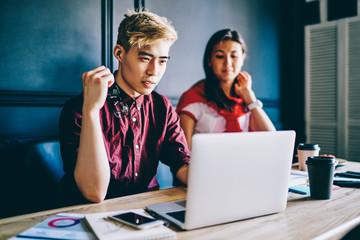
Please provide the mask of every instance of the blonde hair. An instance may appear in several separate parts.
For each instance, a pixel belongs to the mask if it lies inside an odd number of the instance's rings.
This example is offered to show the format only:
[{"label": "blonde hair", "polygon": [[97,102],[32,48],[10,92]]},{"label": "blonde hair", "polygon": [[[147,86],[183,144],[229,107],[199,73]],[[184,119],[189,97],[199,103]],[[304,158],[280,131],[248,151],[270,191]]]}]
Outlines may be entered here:
[{"label": "blonde hair", "polygon": [[129,11],[124,14],[125,17],[119,26],[118,31],[117,44],[123,46],[126,52],[133,46],[141,47],[152,44],[159,40],[163,40],[172,42],[172,43],[176,41],[178,37],[176,32],[171,22],[167,18],[159,16],[153,13],[146,11],[137,12],[133,11]]}]

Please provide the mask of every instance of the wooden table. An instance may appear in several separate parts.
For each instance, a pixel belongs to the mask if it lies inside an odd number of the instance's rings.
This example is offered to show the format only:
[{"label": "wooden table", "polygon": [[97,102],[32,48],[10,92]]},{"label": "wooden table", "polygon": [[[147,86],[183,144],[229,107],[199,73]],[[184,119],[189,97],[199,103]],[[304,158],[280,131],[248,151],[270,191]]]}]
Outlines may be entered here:
[{"label": "wooden table", "polygon": [[[356,225],[360,223],[360,189],[352,188],[341,188],[341,189],[333,191],[331,200],[314,200],[307,196],[297,194],[289,192],[287,208],[284,212],[256,218],[189,231],[177,231],[177,235],[178,239],[311,239],[318,237],[317,239],[338,239]],[[39,212],[2,219],[0,219],[0,239],[5,239],[14,236],[28,228],[59,212],[92,213],[141,208],[148,204],[170,201],[181,200],[186,199],[186,192],[183,187],[174,188],[145,193],[113,199],[110,199],[98,204],[86,204]],[[360,171],[360,163],[349,162],[346,166],[338,168],[337,171],[343,171],[347,170]]]}]

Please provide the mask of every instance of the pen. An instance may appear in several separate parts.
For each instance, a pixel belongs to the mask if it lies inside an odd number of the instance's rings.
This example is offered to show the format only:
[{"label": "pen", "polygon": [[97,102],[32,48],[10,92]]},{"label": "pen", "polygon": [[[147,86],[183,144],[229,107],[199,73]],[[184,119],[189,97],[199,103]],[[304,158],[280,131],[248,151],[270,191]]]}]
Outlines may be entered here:
[{"label": "pen", "polygon": [[360,182],[358,181],[340,181],[334,180],[333,183],[334,184],[341,187],[360,187]]},{"label": "pen", "polygon": [[294,189],[289,189],[290,192],[298,193],[299,194],[306,195],[307,193],[303,191]]},{"label": "pen", "polygon": [[343,172],[341,173],[336,173],[335,176],[344,177],[355,178],[359,178],[360,180],[360,175],[358,174],[356,174],[348,172]]},{"label": "pen", "polygon": [[299,189],[291,188],[289,188],[289,192],[292,192],[304,195],[307,195],[308,193],[308,192],[304,190],[304,191]]},{"label": "pen", "polygon": [[350,171],[346,171],[346,173],[355,174],[359,176],[360,176],[360,172]]}]

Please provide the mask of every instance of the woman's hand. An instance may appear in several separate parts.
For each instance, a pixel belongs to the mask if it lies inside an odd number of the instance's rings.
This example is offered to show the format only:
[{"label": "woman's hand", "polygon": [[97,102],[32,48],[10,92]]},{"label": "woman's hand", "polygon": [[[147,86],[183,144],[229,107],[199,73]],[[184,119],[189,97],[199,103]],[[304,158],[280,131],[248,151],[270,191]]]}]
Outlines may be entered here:
[{"label": "woman's hand", "polygon": [[244,100],[247,105],[248,105],[256,101],[256,97],[255,94],[252,89],[252,79],[250,74],[244,71],[242,73],[241,71],[237,77],[237,81],[234,86],[235,93]]},{"label": "woman's hand", "polygon": [[[247,106],[257,100],[255,94],[252,89],[252,79],[250,75],[246,72],[240,72],[236,79],[239,80],[235,83],[234,88],[236,94],[243,99]],[[267,115],[262,108],[255,108],[251,110],[250,125],[250,131],[276,131],[276,130],[270,119]]]}]

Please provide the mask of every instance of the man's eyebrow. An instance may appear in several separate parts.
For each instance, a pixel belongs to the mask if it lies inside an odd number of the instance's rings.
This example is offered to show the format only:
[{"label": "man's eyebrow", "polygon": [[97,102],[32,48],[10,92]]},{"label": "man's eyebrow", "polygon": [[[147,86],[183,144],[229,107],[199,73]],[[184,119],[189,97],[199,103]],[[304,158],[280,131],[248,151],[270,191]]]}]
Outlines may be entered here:
[{"label": "man's eyebrow", "polygon": [[[153,54],[143,51],[141,51],[137,54],[139,55],[143,55],[148,56],[153,58],[155,56]],[[165,59],[170,59],[170,56],[161,56],[158,58]]]}]

